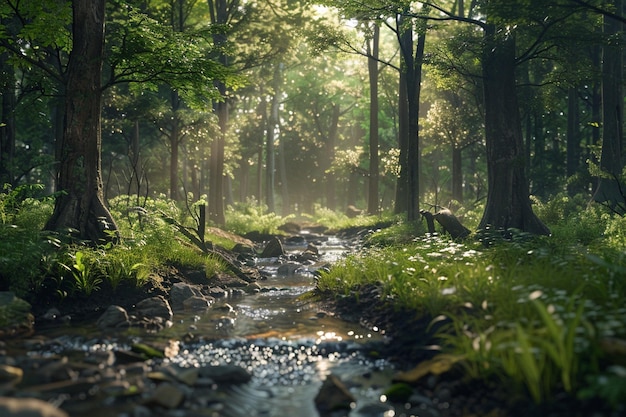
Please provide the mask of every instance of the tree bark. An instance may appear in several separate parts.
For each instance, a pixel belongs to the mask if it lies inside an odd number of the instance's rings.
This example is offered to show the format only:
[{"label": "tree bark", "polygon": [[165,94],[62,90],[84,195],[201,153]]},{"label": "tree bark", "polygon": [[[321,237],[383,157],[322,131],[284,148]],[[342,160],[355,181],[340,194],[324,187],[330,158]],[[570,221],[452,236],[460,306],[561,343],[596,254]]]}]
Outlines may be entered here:
[{"label": "tree bark", "polygon": [[378,67],[379,47],[380,29],[377,23],[373,23],[373,36],[371,40],[367,45],[368,49],[368,68],[370,92],[370,111],[369,158],[369,181],[368,204],[368,214],[377,214],[379,209],[379,203],[378,199],[379,189],[379,127],[378,112],[379,108],[378,97],[378,78],[379,72]]},{"label": "tree bark", "polygon": [[402,15],[398,21],[397,27],[402,59],[401,69],[405,74],[407,96],[408,124],[407,139],[406,166],[407,220],[412,221],[418,220],[420,216],[419,209],[419,168],[419,136],[418,125],[420,89],[425,40],[425,33],[418,33],[416,45],[413,38],[413,26],[407,26]]},{"label": "tree bark", "polygon": [[8,54],[4,53],[0,55],[1,87],[1,110],[0,121],[2,124],[0,127],[0,187],[7,183],[13,185],[15,180],[14,162],[15,150],[15,119],[14,115],[15,105],[15,95],[16,85],[14,69],[8,61]]},{"label": "tree bark", "polygon": [[62,194],[57,198],[53,214],[44,228],[48,230],[61,231],[76,230],[79,238],[97,243],[118,238],[117,228],[104,201],[101,172],[101,73],[104,39],[105,0],[73,0],[73,46],[68,65],[65,104],[64,134],[60,149],[61,156],[57,187]]},{"label": "tree bark", "polygon": [[[618,182],[621,176],[624,165],[623,160],[623,91],[622,87],[623,77],[623,55],[621,42],[613,45],[609,44],[603,46],[602,73],[602,146],[600,161],[600,168],[612,178],[600,178],[593,199],[598,202],[605,202],[611,207],[620,211],[624,211],[625,198]],[[619,21],[604,15],[604,34],[609,36],[621,33],[624,25]],[[622,0],[613,0],[615,10],[622,11]]]},{"label": "tree bark", "polygon": [[549,230],[533,213],[529,196],[529,187],[524,171],[524,160],[522,130],[516,93],[515,70],[515,40],[509,35],[496,34],[496,26],[487,24],[485,28],[485,39],[483,58],[483,78],[488,177],[488,192],[485,211],[478,227],[482,229],[491,228],[498,230],[513,228],[536,234],[550,234]]}]

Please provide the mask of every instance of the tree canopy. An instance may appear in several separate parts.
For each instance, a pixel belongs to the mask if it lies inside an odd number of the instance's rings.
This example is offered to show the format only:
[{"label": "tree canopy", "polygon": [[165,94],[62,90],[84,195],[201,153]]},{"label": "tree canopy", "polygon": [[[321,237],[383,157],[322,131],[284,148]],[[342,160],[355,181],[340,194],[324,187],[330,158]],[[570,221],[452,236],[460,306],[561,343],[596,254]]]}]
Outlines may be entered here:
[{"label": "tree canopy", "polygon": [[[420,208],[486,203],[481,228],[516,228],[535,233],[549,233],[533,213],[531,194],[543,199],[562,193],[584,193],[619,205],[622,163],[622,74],[609,69],[610,57],[620,53],[624,18],[619,1],[430,1],[417,4],[394,0],[309,2],[278,0],[263,3],[189,0],[113,1],[105,3],[103,47],[97,58],[100,124],[89,115],[94,131],[79,138],[95,144],[99,158],[86,164],[94,170],[104,210],[108,199],[120,194],[165,194],[178,201],[207,199],[214,224],[224,223],[224,206],[254,201],[282,214],[310,212],[323,207],[342,210],[351,205],[372,212],[390,209],[417,221]],[[0,139],[0,181],[14,186],[26,182],[42,182],[49,190],[65,193],[85,175],[64,167],[69,162],[66,150],[68,102],[78,92],[72,72],[80,51],[76,31],[83,16],[74,14],[82,2],[77,1],[5,2],[0,7],[0,56],[2,97]],[[76,228],[84,239],[100,239],[78,222],[50,222],[53,229]],[[608,91],[615,93],[618,107],[608,104]],[[85,209],[102,219],[101,210]]]}]

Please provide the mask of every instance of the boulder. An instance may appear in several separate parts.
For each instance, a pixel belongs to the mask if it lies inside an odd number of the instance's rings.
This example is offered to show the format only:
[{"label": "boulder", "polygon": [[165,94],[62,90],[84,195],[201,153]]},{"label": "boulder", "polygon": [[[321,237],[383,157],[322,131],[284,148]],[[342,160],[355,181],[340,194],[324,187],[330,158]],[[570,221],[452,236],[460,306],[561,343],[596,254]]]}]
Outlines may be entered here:
[{"label": "boulder", "polygon": [[29,303],[15,296],[14,292],[0,292],[0,339],[5,337],[23,333],[28,333],[33,332],[34,318],[31,312],[31,307]]},{"label": "boulder", "polygon": [[162,296],[157,296],[149,298],[143,300],[136,305],[136,313],[138,316],[150,319],[157,317],[162,318],[166,320],[172,320],[173,314],[170,305],[166,299]]},{"label": "boulder", "polygon": [[101,316],[97,320],[96,324],[100,329],[111,328],[124,327],[130,325],[129,317],[127,311],[123,308],[119,306],[115,305],[110,305]]},{"label": "boulder", "polygon": [[0,415],[4,416],[21,417],[68,417],[67,413],[59,409],[53,405],[45,401],[33,398],[14,398],[0,397]]},{"label": "boulder", "polygon": [[265,247],[260,257],[263,258],[276,258],[284,255],[285,253],[283,246],[280,240],[276,237],[272,237],[268,242]]}]

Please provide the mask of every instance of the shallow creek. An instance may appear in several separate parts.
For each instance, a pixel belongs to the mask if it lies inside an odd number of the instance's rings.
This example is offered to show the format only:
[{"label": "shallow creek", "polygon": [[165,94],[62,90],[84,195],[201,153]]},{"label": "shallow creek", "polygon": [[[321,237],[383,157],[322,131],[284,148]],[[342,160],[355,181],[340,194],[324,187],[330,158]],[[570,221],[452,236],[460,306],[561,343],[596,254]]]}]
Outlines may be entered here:
[{"label": "shallow creek", "polygon": [[[179,416],[196,415],[246,417],[296,416],[309,417],[319,416],[314,400],[323,382],[331,373],[342,380],[356,399],[351,411],[332,415],[367,416],[397,416],[402,414],[394,411],[392,406],[381,401],[382,390],[388,388],[394,369],[385,359],[372,359],[380,344],[385,342],[384,329],[366,329],[355,323],[348,323],[314,308],[302,295],[314,288],[314,267],[304,267],[285,275],[278,273],[276,259],[259,259],[257,264],[268,278],[258,282],[261,288],[258,293],[220,298],[210,309],[201,311],[175,311],[172,326],[155,333],[136,328],[104,333],[91,325],[46,328],[40,335],[55,341],[43,345],[45,350],[30,354],[57,355],[80,352],[86,356],[112,350],[129,349],[132,343],[161,343],[171,340],[179,342],[179,352],[158,365],[189,367],[230,364],[244,367],[252,376],[251,382],[220,387],[220,402],[206,400],[206,409],[200,405],[192,415],[184,410],[170,410],[164,415]],[[348,250],[340,240],[330,238],[319,244],[320,263],[334,261]],[[113,414],[97,404],[92,407],[85,403],[80,414],[72,412],[72,416],[111,416],[134,417],[133,413],[124,411]],[[288,252],[303,251],[300,246],[284,246]]]}]

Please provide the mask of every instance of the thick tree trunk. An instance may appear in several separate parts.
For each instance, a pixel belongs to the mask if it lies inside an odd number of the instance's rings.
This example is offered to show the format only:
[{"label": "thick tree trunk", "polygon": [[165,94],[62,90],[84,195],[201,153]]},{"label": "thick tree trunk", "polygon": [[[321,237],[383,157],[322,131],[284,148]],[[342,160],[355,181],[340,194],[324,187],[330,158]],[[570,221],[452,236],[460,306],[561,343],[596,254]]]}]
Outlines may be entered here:
[{"label": "thick tree trunk", "polygon": [[417,44],[414,43],[412,27],[402,29],[404,17],[400,17],[397,26],[399,31],[399,40],[402,57],[401,70],[405,72],[407,96],[408,123],[406,157],[406,187],[407,199],[406,211],[408,220],[412,221],[420,219],[419,206],[419,180],[420,176],[419,169],[419,136],[418,125],[420,90],[422,67],[425,42],[425,33],[419,33],[417,37]]},{"label": "thick tree trunk", "polygon": [[[598,202],[605,202],[614,209],[620,212],[625,210],[625,198],[618,182],[621,176],[624,165],[623,160],[623,91],[622,87],[623,77],[623,55],[621,41],[619,45],[607,45],[603,46],[602,75],[602,147],[600,161],[600,168],[612,178],[600,178],[593,199]],[[621,33],[624,25],[615,19],[604,16],[604,31],[607,36]],[[613,4],[618,11],[622,11],[622,0],[614,0]]]},{"label": "thick tree trunk", "polygon": [[550,234],[549,230],[533,213],[529,196],[529,187],[524,171],[524,160],[522,131],[516,94],[515,71],[515,41],[512,37],[500,38],[491,24],[485,28],[485,41],[483,59],[483,72],[486,138],[488,175],[488,192],[485,210],[479,228],[484,229],[490,227],[496,230],[514,228],[536,234]]},{"label": "thick tree trunk", "polygon": [[[214,111],[217,115],[220,132],[215,140],[211,149],[210,187],[209,194],[209,217],[216,225],[225,225],[224,194],[224,162],[225,140],[228,128],[228,121],[229,117],[228,108],[228,100],[226,96],[226,87],[223,82],[217,81],[216,86],[224,100],[214,102]],[[229,2],[225,0],[208,0],[208,5],[210,11],[211,23],[217,25],[226,25],[230,16]],[[227,40],[227,35],[221,32],[213,35],[214,44],[219,47],[224,45]],[[223,52],[219,57],[219,62],[226,67],[229,63],[228,56]]]},{"label": "thick tree trunk", "polygon": [[104,202],[101,172],[101,71],[104,37],[105,0],[73,0],[73,46],[68,65],[63,142],[60,145],[60,162],[57,190],[64,192],[57,199],[53,214],[46,226],[47,230],[63,231],[76,230],[79,238],[97,243],[103,240],[117,239],[117,228]]}]

